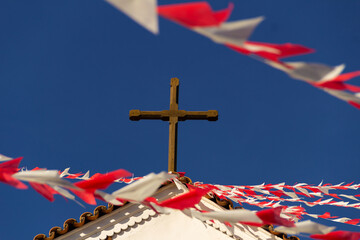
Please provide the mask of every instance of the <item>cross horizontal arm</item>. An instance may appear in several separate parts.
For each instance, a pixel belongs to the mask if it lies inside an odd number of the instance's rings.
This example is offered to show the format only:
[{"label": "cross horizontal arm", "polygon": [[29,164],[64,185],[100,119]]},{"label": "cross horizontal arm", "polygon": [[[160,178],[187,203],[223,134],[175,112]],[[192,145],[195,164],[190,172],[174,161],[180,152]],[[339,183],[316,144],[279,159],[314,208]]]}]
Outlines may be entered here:
[{"label": "cross horizontal arm", "polygon": [[217,121],[218,119],[218,111],[214,110],[209,110],[207,111],[185,111],[185,116],[179,116],[179,121],[192,120],[200,120]]},{"label": "cross horizontal arm", "polygon": [[130,110],[129,115],[130,120],[135,121],[137,121],[143,119],[160,119],[164,121],[169,121],[170,116],[171,117],[178,117],[179,122],[180,121],[191,120],[203,120],[214,121],[218,120],[218,113],[216,110],[202,111],[196,111],[174,110],[152,111]]}]

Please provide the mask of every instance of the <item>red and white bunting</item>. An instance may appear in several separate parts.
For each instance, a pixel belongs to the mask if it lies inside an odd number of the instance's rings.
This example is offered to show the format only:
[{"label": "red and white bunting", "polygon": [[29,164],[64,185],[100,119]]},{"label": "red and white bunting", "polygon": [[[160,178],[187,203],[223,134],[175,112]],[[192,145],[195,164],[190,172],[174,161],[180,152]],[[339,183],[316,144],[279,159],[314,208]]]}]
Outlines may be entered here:
[{"label": "red and white bunting", "polygon": [[[195,186],[187,185],[188,189],[172,175],[164,172],[157,174],[152,173],[144,177],[127,179],[132,174],[125,170],[121,169],[104,174],[96,173],[90,179],[88,171],[85,175],[81,173],[71,174],[68,168],[63,171],[36,168],[30,171],[19,169],[21,158],[3,160],[0,164],[0,181],[8,184],[17,188],[28,188],[22,181],[26,181],[32,186],[34,190],[50,201],[54,201],[54,195],[57,194],[75,201],[75,196],[71,194],[68,189],[85,202],[89,204],[95,204],[97,199],[117,205],[121,205],[126,201],[131,201],[141,203],[160,213],[168,213],[169,209],[178,210],[190,209],[191,215],[201,220],[215,219],[228,224],[235,222],[256,226],[264,224],[272,224],[281,226],[278,230],[287,233],[293,232],[297,233],[302,232],[313,234],[314,238],[341,240],[336,238],[336,234],[327,233],[333,229],[310,221],[297,222],[305,216],[326,219],[330,221],[360,226],[360,219],[353,219],[346,217],[333,216],[328,211],[320,215],[307,212],[303,206],[283,206],[282,203],[287,202],[296,204],[300,203],[310,207],[326,205],[360,209],[359,194],[351,194],[351,191],[359,191],[360,185],[352,183],[346,184],[342,183],[335,185],[322,183],[317,186],[300,183],[293,185],[286,185],[285,183],[235,186],[231,185],[214,185],[195,182]],[[268,208],[258,211],[235,211],[200,213],[195,211],[197,205],[208,191],[222,199],[227,198],[240,204],[244,203],[262,208]],[[151,197],[161,184],[172,179],[178,188],[182,189],[184,193],[172,198],[159,202]],[[110,194],[102,191],[115,182],[124,182],[130,184]],[[77,179],[82,181],[73,183],[63,178]],[[359,235],[347,233],[340,236],[356,237]],[[345,195],[342,191],[347,191]],[[340,193],[332,193],[335,191]]]},{"label": "red and white bunting", "polygon": [[[332,193],[332,191],[355,191],[360,188],[360,184],[356,184],[352,183],[346,184],[343,183],[335,185],[329,184],[320,184],[317,186],[301,183],[294,185],[287,185],[284,183],[276,184],[246,185],[242,186],[222,185],[212,185],[199,183],[195,183],[196,186],[213,186],[214,188],[213,193],[222,198],[227,198],[242,205],[244,203],[262,208],[274,208],[282,205],[281,203],[287,202],[296,204],[300,203],[309,207],[322,206],[331,206],[351,208],[360,209],[360,202],[358,198],[359,195],[354,195],[338,193]],[[306,211],[306,209],[300,206],[287,206],[283,209],[283,213],[291,219],[296,220],[300,219],[306,215],[315,218],[323,218],[331,221],[344,223],[359,226],[360,219],[353,219],[345,217],[331,217],[329,213],[325,213],[321,215],[311,214]],[[324,198],[329,195],[332,198]],[[346,197],[346,201],[342,200]],[[354,201],[354,203],[350,203],[350,201]]]}]

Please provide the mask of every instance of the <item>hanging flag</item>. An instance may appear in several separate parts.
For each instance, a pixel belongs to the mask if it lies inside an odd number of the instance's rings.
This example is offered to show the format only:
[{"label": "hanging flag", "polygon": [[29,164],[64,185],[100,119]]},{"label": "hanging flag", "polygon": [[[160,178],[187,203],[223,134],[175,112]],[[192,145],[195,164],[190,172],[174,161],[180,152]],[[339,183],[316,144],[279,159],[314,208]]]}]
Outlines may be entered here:
[{"label": "hanging flag", "polygon": [[310,237],[315,239],[330,240],[356,240],[360,239],[360,234],[359,232],[341,231],[335,231],[325,234],[315,234],[310,236]]},{"label": "hanging flag", "polygon": [[157,0],[104,0],[116,8],[121,11],[140,25],[148,30],[154,34],[158,34],[159,30],[158,23],[157,4]]},{"label": "hanging flag", "polygon": [[323,64],[318,63],[296,62],[277,62],[265,60],[265,64],[266,63],[271,66],[288,74],[291,78],[308,82],[312,83],[315,82],[324,82],[336,78],[342,72],[346,65],[343,64],[333,67]]},{"label": "hanging flag", "polygon": [[10,160],[0,163],[0,182],[2,182],[10,185],[16,188],[21,189],[27,189],[28,187],[20,181],[12,176],[17,172],[18,172],[18,167],[20,163],[23,158],[21,157],[18,158]]},{"label": "hanging flag", "polygon": [[75,173],[73,174],[69,173],[70,168],[66,168],[65,170],[61,172],[60,170],[59,173],[61,178],[77,179],[81,179],[86,180],[84,179],[89,179],[90,172],[88,170],[85,174],[81,173]]},{"label": "hanging flag", "polygon": [[181,25],[188,27],[193,27],[218,26],[229,18],[233,8],[233,4],[231,2],[227,9],[217,11],[213,11],[210,5],[206,2],[193,2],[189,3],[185,3],[165,5],[159,6],[157,10],[158,10],[159,15],[167,19],[175,22]]},{"label": "hanging flag", "polygon": [[335,90],[347,90],[353,92],[360,92],[360,87],[358,86],[353,85],[344,83],[344,82],[349,80],[358,76],[360,76],[360,71],[354,71],[356,72],[352,72],[338,75],[338,76],[332,79],[329,79],[325,81],[318,82],[312,83],[312,85],[321,88],[327,88]]},{"label": "hanging flag", "polygon": [[122,199],[135,201],[140,202],[154,194],[161,184],[168,180],[176,176],[166,173],[167,172],[162,172],[158,174],[151,173],[136,181],[112,193],[113,196]]},{"label": "hanging flag", "polygon": [[89,179],[78,182],[74,184],[76,186],[82,189],[84,189],[94,191],[98,189],[105,189],[115,182],[114,181],[120,178],[122,178],[127,177],[132,175],[131,173],[123,169],[119,169],[105,174],[102,174],[98,173],[94,175]]},{"label": "hanging flag", "polygon": [[360,109],[360,93],[356,93],[354,94],[343,91],[337,90],[333,90],[324,88],[323,90],[329,94],[344,101],[357,108]]},{"label": "hanging flag", "polygon": [[146,199],[147,202],[151,202],[161,207],[171,208],[174,209],[183,210],[187,208],[192,208],[201,201],[201,198],[209,192],[212,188],[208,187],[209,188],[193,188],[188,192],[184,193],[172,198],[165,200],[161,202],[160,203],[156,201],[156,199],[151,197]]},{"label": "hanging flag", "polygon": [[18,180],[27,181],[34,189],[36,191],[44,197],[50,201],[54,201],[54,194],[58,194],[66,198],[76,201],[74,196],[63,188],[67,188],[72,190],[78,189],[72,183],[60,178],[59,172],[56,170],[49,170],[37,168],[30,171],[23,171],[13,174],[13,177]]},{"label": "hanging flag", "polygon": [[277,208],[272,208],[259,211],[255,214],[266,224],[271,224],[283,226],[288,227],[295,227],[294,222],[290,221],[289,220],[282,217],[281,216],[281,212],[283,208],[284,207],[275,207]]},{"label": "hanging flag", "polygon": [[71,189],[76,188],[72,183],[61,178],[60,177],[57,170],[44,170],[40,169],[42,170],[30,171],[24,171],[18,172],[13,175],[13,177],[19,180],[30,182],[59,186]]},{"label": "hanging flag", "polygon": [[[121,178],[131,176],[131,173],[123,169],[119,169],[108,173],[106,174],[102,174],[98,173],[94,175],[90,179],[81,181],[74,184],[77,187],[82,190],[74,189],[70,190],[74,193],[84,201],[89,204],[93,205],[97,204],[95,199],[96,195],[96,191],[99,189],[104,189],[108,188],[111,184],[113,184],[115,180]],[[99,196],[102,196],[101,193],[98,193]]]},{"label": "hanging flag", "polygon": [[4,155],[0,154],[0,162],[5,161],[11,160],[13,159]]},{"label": "hanging flag", "polygon": [[330,227],[307,220],[308,221],[297,222],[294,227],[286,227],[282,226],[275,228],[275,232],[276,231],[288,234],[297,234],[301,233],[316,234],[326,234],[334,230],[336,228],[334,227]]},{"label": "hanging flag", "polygon": [[252,33],[259,23],[263,21],[264,17],[258,17],[254,18],[230,22],[225,22],[218,26],[210,27],[194,27],[190,29],[200,34],[209,38],[213,41],[217,43],[238,46],[243,46]]},{"label": "hanging flag", "polygon": [[35,182],[29,182],[29,183],[36,192],[37,192],[51,202],[55,201],[54,194],[58,194],[57,193],[54,189],[49,186],[45,184],[33,183]]},{"label": "hanging flag", "polygon": [[347,90],[355,92],[360,92],[360,87],[344,83],[344,82],[360,75],[360,71],[353,72],[342,74],[341,73],[346,66],[343,64],[333,67],[322,64],[317,63],[295,62],[284,62],[264,61],[269,65],[286,73],[291,77],[295,79],[304,81],[309,83],[317,87],[322,88],[326,88],[336,90]]},{"label": "hanging flag", "polygon": [[80,189],[71,189],[72,192],[81,199],[88,204],[92,205],[96,205],[96,201],[95,199],[94,192],[92,191],[88,191]]},{"label": "hanging flag", "polygon": [[95,198],[97,198],[105,202],[107,202],[117,206],[120,206],[124,204],[126,202],[124,201],[119,200],[114,196],[112,195],[107,193],[100,190],[96,190],[94,193]]},{"label": "hanging flag", "polygon": [[258,42],[246,41],[243,46],[239,46],[230,44],[226,44],[226,46],[235,51],[245,55],[251,55],[253,54],[265,59],[272,61],[277,62],[282,58],[290,57],[300,55],[309,54],[315,52],[315,50],[302,45],[289,43],[279,44],[275,44]]}]

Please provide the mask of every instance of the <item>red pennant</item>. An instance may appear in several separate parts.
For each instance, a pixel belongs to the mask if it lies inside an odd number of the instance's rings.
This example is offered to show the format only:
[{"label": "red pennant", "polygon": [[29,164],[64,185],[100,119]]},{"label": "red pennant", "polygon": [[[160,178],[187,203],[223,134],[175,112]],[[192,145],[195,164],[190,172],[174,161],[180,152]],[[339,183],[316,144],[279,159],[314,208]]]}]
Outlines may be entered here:
[{"label": "red pennant", "polygon": [[200,202],[201,198],[211,190],[213,189],[211,188],[194,188],[188,192],[185,193],[177,196],[176,197],[165,200],[159,203],[153,198],[147,198],[146,200],[150,202],[152,202],[158,205],[158,206],[176,209],[182,210],[193,207]]},{"label": "red pennant", "polygon": [[[254,54],[266,59],[273,61],[277,61],[282,58],[288,57],[305,54],[313,53],[315,50],[306,47],[298,44],[287,43],[283,44],[275,44],[256,42],[246,41],[244,45],[248,44],[248,48],[244,47],[234,46],[235,45],[225,44],[231,49],[243,54],[247,55]],[[257,50],[251,50],[253,45],[253,49],[259,49]]]},{"label": "red pennant", "polygon": [[327,88],[337,90],[348,90],[352,92],[360,92],[360,87],[354,85],[346,84],[340,81],[327,81],[323,82],[319,82],[311,83],[313,86],[323,88]]},{"label": "red pennant", "polygon": [[137,180],[141,179],[143,177],[136,177],[134,178],[122,178],[118,180],[125,183],[130,183]]},{"label": "red pennant", "polygon": [[0,164],[0,182],[2,182],[10,185],[16,188],[21,189],[27,189],[27,187],[25,184],[18,180],[12,177],[13,174],[17,172],[18,172],[18,167],[23,157],[19,157],[19,158],[14,159],[4,162]]},{"label": "red pennant", "polygon": [[347,224],[357,225],[360,221],[360,219],[353,219],[348,221],[344,222]]},{"label": "red pennant", "polygon": [[280,215],[282,210],[282,207],[276,207],[278,208],[273,208],[259,211],[256,213],[259,218],[265,223],[263,224],[272,224],[289,227],[293,227],[295,226],[293,222],[281,217]]},{"label": "red pennant", "polygon": [[87,180],[85,180],[75,183],[74,185],[80,188],[94,191],[97,189],[105,189],[113,183],[116,179],[127,177],[132,175],[127,170],[119,169],[106,174],[101,174],[99,173],[94,175],[91,179]]},{"label": "red pennant", "polygon": [[74,185],[85,190],[85,191],[71,189],[71,191],[75,194],[85,202],[89,204],[94,205],[96,204],[94,193],[97,189],[105,189],[113,183],[117,179],[126,177],[131,176],[131,173],[125,170],[121,169],[119,169],[106,174],[102,174],[98,173],[94,175],[93,176],[92,178],[88,180],[84,180],[76,183]]},{"label": "red pennant", "polygon": [[210,6],[207,2],[194,2],[190,3],[183,3],[179,4],[163,5],[158,7],[158,14],[163,17],[176,22],[181,25],[184,25],[188,27],[194,27],[217,26],[227,20],[230,15],[233,8],[233,4],[229,4],[228,8],[223,10],[217,11],[213,11]]},{"label": "red pennant", "polygon": [[[360,109],[360,103],[355,102],[351,101],[348,101],[349,104],[359,109]],[[359,195],[355,195],[358,197],[360,197],[360,193]]]},{"label": "red pennant", "polygon": [[319,215],[318,217],[326,219],[329,218],[336,218],[339,216],[331,216],[329,212],[325,212],[323,215]]},{"label": "red pennant", "polygon": [[[45,170],[47,169],[36,167],[34,168],[30,171],[44,170]],[[61,171],[58,171],[60,176],[61,172]]]},{"label": "red pennant", "polygon": [[339,81],[328,81],[324,82],[316,82],[311,84],[316,87],[328,88],[338,90],[346,90],[346,87],[344,83]]},{"label": "red pennant", "polygon": [[229,227],[231,228],[232,226],[229,222],[225,221],[224,220],[224,224]]},{"label": "red pennant", "polygon": [[283,196],[288,196],[285,194],[280,190],[275,190],[277,191],[269,191],[270,193],[276,196],[281,198]]},{"label": "red pennant", "polygon": [[256,227],[260,227],[264,225],[263,223],[248,222],[244,222],[240,221],[240,223],[247,225]]},{"label": "red pennant", "polygon": [[326,194],[328,195],[339,199],[342,200],[338,195],[333,193],[334,194],[328,193],[330,194]]},{"label": "red pennant", "polygon": [[34,190],[37,192],[47,199],[51,202],[53,202],[55,200],[54,196],[57,192],[49,186],[45,184],[42,184],[31,182],[28,183],[34,188]]},{"label": "red pennant", "polygon": [[360,76],[360,71],[354,71],[356,72],[352,72],[343,74],[340,75],[335,78],[334,77],[334,81],[343,81],[341,82],[349,80],[355,77]]},{"label": "red pennant", "polygon": [[74,173],[76,174],[71,174],[64,177],[64,178],[75,179],[81,176],[82,175],[84,174],[80,173]]},{"label": "red pennant", "polygon": [[27,189],[28,187],[23,183],[17,179],[16,179],[11,176],[15,173],[11,170],[3,169],[0,168],[0,182],[2,182],[10,185],[16,188],[21,189]]},{"label": "red pennant", "polygon": [[257,195],[255,191],[246,189],[243,189],[241,190],[247,194],[252,196]]},{"label": "red pennant", "polygon": [[[355,77],[360,76],[360,71],[356,71],[354,72],[353,72],[342,74],[338,76],[333,79],[323,82],[316,83],[312,83],[313,86],[319,87],[332,89],[337,90],[347,90],[353,92],[360,92],[360,87],[358,86],[353,85],[349,84],[345,84],[344,82],[349,80]],[[343,189],[340,185],[339,187],[335,187],[338,189]]]},{"label": "red pennant", "polygon": [[315,193],[322,193],[318,188],[309,186],[305,186],[304,188],[308,189]]},{"label": "red pennant", "polygon": [[360,233],[358,232],[340,231],[336,231],[325,234],[315,234],[310,236],[311,238],[327,240],[356,240],[360,239]]},{"label": "red pennant", "polygon": [[352,92],[356,92],[354,93],[360,92],[360,87],[358,86],[348,84],[344,84],[344,85],[347,91],[348,90]]},{"label": "red pennant", "polygon": [[176,172],[178,173],[180,177],[184,177],[186,173],[187,172]]},{"label": "red pennant", "polygon": [[5,169],[12,170],[14,174],[16,172],[17,172],[18,167],[20,163],[23,158],[24,157],[21,157],[14,159],[4,162],[0,164],[0,169]]},{"label": "red pennant", "polygon": [[85,202],[91,205],[96,205],[96,202],[94,194],[92,191],[85,191],[87,190],[83,191],[81,190],[69,189],[81,199]]}]

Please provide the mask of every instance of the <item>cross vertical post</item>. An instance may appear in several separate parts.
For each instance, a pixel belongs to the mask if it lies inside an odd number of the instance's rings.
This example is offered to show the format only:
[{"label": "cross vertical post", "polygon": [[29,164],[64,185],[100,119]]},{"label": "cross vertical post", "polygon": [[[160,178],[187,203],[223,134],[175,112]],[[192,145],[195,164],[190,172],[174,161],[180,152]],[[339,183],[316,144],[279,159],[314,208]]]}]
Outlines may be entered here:
[{"label": "cross vertical post", "polygon": [[[170,116],[169,123],[169,141],[168,162],[168,171],[171,172],[176,172],[177,160],[177,144],[178,122],[178,116]],[[178,111],[178,107],[179,85],[179,80],[176,78],[172,78],[170,83],[171,87],[170,92],[170,111]]]}]

